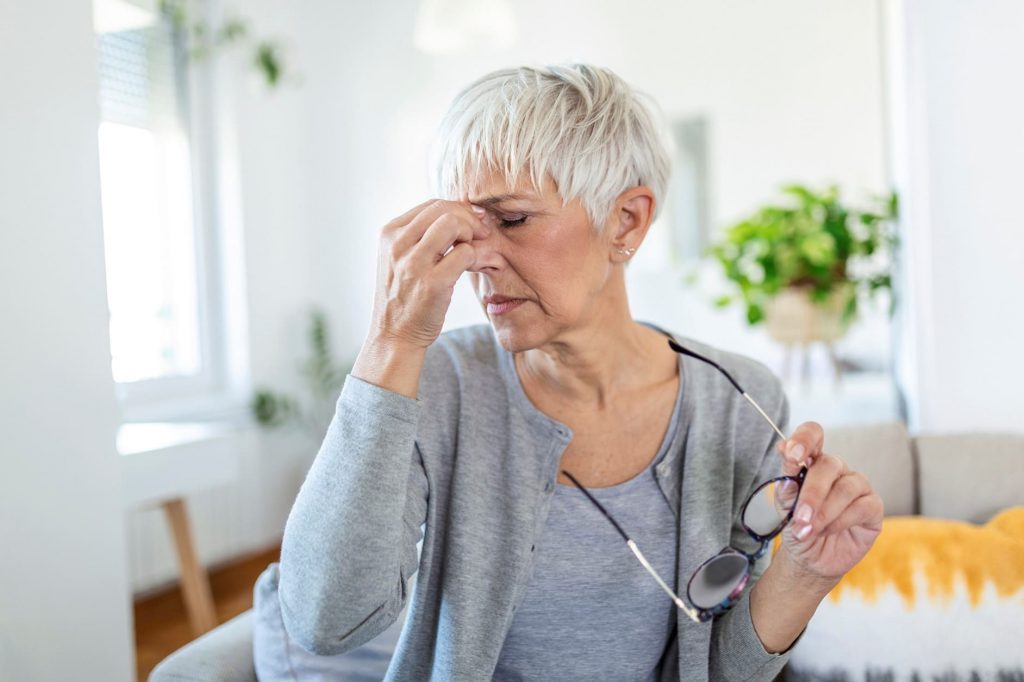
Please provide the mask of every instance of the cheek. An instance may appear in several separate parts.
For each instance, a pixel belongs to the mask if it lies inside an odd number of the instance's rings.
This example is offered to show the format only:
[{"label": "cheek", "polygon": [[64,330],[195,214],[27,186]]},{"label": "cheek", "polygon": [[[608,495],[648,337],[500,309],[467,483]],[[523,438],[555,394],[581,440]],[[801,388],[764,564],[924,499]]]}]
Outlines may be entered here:
[{"label": "cheek", "polygon": [[580,240],[550,239],[543,243],[524,248],[518,253],[513,266],[519,277],[534,293],[549,314],[573,316],[586,302],[595,263],[592,243]]},{"label": "cheek", "polygon": [[584,210],[578,205],[565,210],[555,210],[552,215],[535,218],[525,226],[500,232],[500,249],[511,272],[508,284],[517,279],[525,286],[523,294],[530,292],[548,307],[569,311],[587,303],[579,300],[599,286],[597,280],[603,277],[600,263],[607,263],[603,238],[591,226]]}]

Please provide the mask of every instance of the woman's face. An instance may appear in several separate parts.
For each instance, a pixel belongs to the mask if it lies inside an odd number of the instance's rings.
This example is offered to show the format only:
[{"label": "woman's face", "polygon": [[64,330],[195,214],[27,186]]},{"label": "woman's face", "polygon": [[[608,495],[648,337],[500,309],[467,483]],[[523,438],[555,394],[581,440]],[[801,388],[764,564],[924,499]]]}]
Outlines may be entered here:
[{"label": "woman's face", "polygon": [[[562,333],[584,327],[600,318],[605,291],[615,264],[609,256],[613,248],[606,228],[599,234],[593,229],[587,213],[577,198],[564,207],[551,177],[546,178],[542,193],[537,196],[526,177],[516,188],[510,188],[502,174],[494,173],[478,179],[468,197],[470,202],[487,210],[485,220],[491,227],[486,238],[473,240],[478,260],[470,270],[471,284],[503,347],[511,353],[535,348],[555,339]],[[503,304],[491,301],[491,297],[516,299]]]}]

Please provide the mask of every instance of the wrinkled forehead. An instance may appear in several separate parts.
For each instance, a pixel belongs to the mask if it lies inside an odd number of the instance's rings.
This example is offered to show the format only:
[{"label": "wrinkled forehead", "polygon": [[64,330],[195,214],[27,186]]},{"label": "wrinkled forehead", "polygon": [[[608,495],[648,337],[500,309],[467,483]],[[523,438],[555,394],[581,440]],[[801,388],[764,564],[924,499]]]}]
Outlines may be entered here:
[{"label": "wrinkled forehead", "polygon": [[506,171],[492,167],[487,167],[480,170],[467,169],[460,187],[456,188],[457,196],[453,199],[464,200],[489,208],[503,204],[519,202],[544,203],[563,203],[557,185],[551,175],[546,173],[538,178],[534,177],[529,167],[525,167],[514,177]]}]

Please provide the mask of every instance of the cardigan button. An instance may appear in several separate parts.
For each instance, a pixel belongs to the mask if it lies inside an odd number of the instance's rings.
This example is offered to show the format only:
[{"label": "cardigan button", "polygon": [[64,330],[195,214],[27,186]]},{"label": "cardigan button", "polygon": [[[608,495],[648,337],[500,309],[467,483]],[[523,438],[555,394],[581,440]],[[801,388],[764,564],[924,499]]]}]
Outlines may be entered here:
[{"label": "cardigan button", "polygon": [[533,552],[535,548],[535,545],[531,545],[531,552]]},{"label": "cardigan button", "polygon": [[544,489],[546,492],[550,492],[552,490],[553,486],[553,482],[549,480],[545,483]]}]

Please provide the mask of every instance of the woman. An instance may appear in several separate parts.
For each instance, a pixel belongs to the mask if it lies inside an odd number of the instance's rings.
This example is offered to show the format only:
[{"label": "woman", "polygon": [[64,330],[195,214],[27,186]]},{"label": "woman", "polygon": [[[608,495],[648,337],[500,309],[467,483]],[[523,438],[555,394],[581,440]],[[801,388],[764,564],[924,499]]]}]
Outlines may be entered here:
[{"label": "woman", "polygon": [[[659,127],[643,99],[607,68],[574,66],[501,70],[479,79],[457,96],[441,127],[437,181],[442,200],[429,200],[391,221],[380,233],[377,288],[370,329],[338,401],[336,414],[287,521],[280,557],[257,583],[257,667],[262,677],[330,678],[333,662],[389,627],[409,602],[405,626],[387,673],[387,680],[772,680],[819,602],[870,547],[881,527],[882,503],[865,478],[822,449],[824,436],[817,423],[802,424],[784,441],[710,363],[673,351],[666,335],[727,371],[776,423],[785,424],[789,408],[779,382],[762,364],[631,319],[623,269],[643,242],[664,194],[670,164]],[[751,539],[739,520],[741,507],[757,485],[780,474],[794,475],[807,465],[798,505],[772,561],[764,554],[731,609],[703,621],[686,618],[664,591],[681,592],[693,571],[727,544],[750,549]],[[455,283],[466,271],[490,323],[440,333]],[[650,569],[674,584],[659,585],[631,553],[594,499],[643,547]],[[408,579],[418,571],[410,600]]]}]

